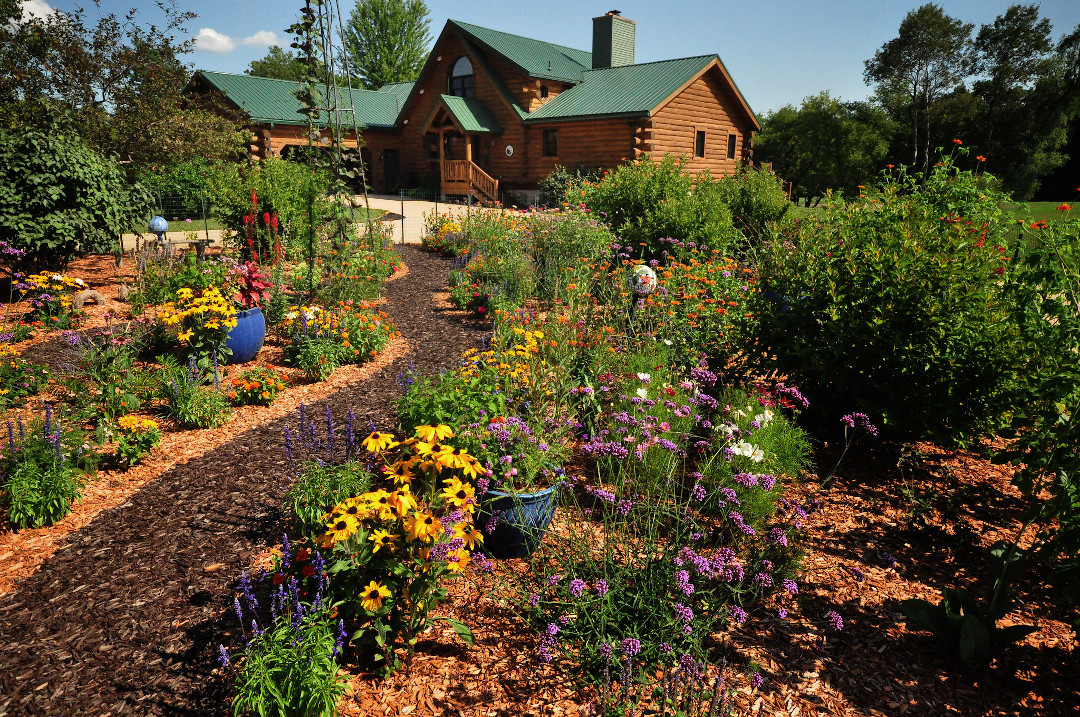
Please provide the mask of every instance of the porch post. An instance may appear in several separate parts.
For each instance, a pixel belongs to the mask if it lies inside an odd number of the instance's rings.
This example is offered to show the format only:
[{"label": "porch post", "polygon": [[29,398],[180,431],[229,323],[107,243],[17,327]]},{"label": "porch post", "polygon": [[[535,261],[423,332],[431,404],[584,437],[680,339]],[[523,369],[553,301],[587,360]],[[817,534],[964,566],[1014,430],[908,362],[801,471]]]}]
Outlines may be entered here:
[{"label": "porch post", "polygon": [[466,142],[465,145],[466,160],[472,163],[472,151],[473,147],[472,140],[473,139],[471,134],[466,134],[465,137]]}]

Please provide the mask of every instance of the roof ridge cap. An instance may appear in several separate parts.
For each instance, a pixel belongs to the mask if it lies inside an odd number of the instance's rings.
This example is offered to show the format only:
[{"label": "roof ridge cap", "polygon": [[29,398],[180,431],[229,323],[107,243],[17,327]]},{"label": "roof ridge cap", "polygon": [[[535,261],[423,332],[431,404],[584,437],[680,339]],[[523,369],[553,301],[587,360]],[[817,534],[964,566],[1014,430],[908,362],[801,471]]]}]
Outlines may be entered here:
[{"label": "roof ridge cap", "polygon": [[716,53],[693,56],[689,56],[677,58],[671,58],[646,62],[636,63],[625,65],[618,65],[610,67],[587,69],[583,73],[599,72],[637,67],[648,65],[707,58],[720,60]]},{"label": "roof ridge cap", "polygon": [[573,50],[575,52],[579,52],[591,54],[591,50],[585,50],[527,36],[486,27],[462,21],[455,20],[448,17],[448,21],[460,27],[474,27],[509,36],[524,39],[549,45],[561,49]]}]

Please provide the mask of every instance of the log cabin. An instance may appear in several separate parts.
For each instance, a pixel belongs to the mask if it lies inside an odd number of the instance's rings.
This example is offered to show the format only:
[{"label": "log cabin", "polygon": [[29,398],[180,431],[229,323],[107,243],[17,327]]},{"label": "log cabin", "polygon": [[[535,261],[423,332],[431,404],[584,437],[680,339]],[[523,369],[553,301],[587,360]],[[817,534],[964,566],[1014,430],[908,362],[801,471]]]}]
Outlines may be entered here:
[{"label": "log cabin", "polygon": [[[594,19],[591,53],[453,20],[447,21],[415,82],[397,83],[373,90],[352,90],[352,114],[346,113],[346,126],[354,115],[361,130],[362,154],[369,184],[379,193],[423,185],[449,195],[472,195],[484,201],[498,201],[505,193],[528,197],[555,167],[609,168],[647,154],[658,159],[668,153],[687,157],[687,167],[693,174],[708,169],[715,177],[732,173],[739,162],[752,161],[752,139],[760,124],[717,54],[635,64],[636,23],[614,10]],[[308,142],[307,118],[300,114],[295,82],[199,70],[192,78],[188,91],[217,91],[251,119],[253,157],[288,154],[291,147]],[[356,149],[356,134],[345,132],[342,145]]]}]

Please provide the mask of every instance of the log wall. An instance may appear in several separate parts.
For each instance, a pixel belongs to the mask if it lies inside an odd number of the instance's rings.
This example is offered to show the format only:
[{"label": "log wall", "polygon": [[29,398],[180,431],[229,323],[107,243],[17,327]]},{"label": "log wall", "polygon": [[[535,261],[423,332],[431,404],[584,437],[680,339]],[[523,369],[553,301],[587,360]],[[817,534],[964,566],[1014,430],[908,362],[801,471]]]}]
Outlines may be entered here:
[{"label": "log wall", "polygon": [[[685,155],[688,159],[687,169],[696,175],[707,168],[714,177],[733,174],[737,164],[750,159],[753,128],[746,119],[741,119],[736,98],[720,81],[718,69],[706,73],[687,87],[653,115],[649,136],[637,145],[639,150],[649,152],[653,158],[659,160],[666,154]],[[703,158],[694,156],[697,131],[705,131],[705,154]],[[731,134],[736,135],[736,151],[733,159],[728,159],[728,139]]]}]

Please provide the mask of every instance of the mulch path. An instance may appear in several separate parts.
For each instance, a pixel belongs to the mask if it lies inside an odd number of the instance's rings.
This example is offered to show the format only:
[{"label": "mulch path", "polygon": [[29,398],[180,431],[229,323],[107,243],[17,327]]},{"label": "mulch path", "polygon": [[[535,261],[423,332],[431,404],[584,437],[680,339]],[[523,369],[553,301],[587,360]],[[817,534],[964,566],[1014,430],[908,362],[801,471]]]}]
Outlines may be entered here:
[{"label": "mulch path", "polygon": [[[350,407],[361,425],[394,426],[395,378],[410,365],[430,376],[453,365],[464,348],[479,344],[487,330],[448,308],[445,291],[446,261],[407,246],[402,252],[410,273],[387,283],[385,307],[404,335],[374,362],[337,371],[328,383],[296,386],[269,409],[241,409],[225,429],[169,433],[164,450],[143,467],[103,474],[68,519],[42,531],[0,532],[0,715],[224,714],[231,688],[214,660],[217,644],[238,645],[231,589],[239,572],[260,561],[281,536],[280,499],[289,475],[282,439],[284,425],[296,425],[296,408],[303,399],[316,417],[329,405],[340,427]],[[761,610],[743,627],[715,637],[737,669],[755,661],[768,679],[758,690],[737,682],[735,715],[945,715],[1051,717],[1080,713],[1080,676],[1073,619],[1040,571],[1033,570],[1017,585],[1017,608],[1004,622],[1036,624],[1040,629],[984,668],[965,668],[932,636],[905,623],[898,601],[912,597],[936,600],[942,586],[965,586],[981,598],[988,582],[983,562],[986,546],[1017,533],[1022,506],[1005,468],[991,465],[983,450],[947,452],[927,443],[912,446],[921,460],[901,460],[901,447],[865,439],[848,456],[831,485],[821,489],[813,476],[791,488],[796,497],[819,499],[821,507],[807,520],[805,569],[796,606],[786,621]],[[450,583],[450,598],[440,610],[471,625],[478,644],[469,650],[442,624],[423,635],[411,667],[381,681],[363,664],[349,664],[350,690],[339,706],[343,715],[569,715],[589,712],[591,695],[575,690],[573,674],[530,661],[535,642],[528,629],[494,599],[483,581],[464,579]],[[116,282],[116,272],[103,260],[72,271],[97,288]],[[89,307],[91,326],[123,308],[111,290],[102,307]],[[819,445],[814,464],[825,471],[838,459],[837,445]],[[823,615],[838,610],[846,624],[840,634],[827,631]]]},{"label": "mulch path", "polygon": [[[230,423],[223,443],[162,472],[118,506],[100,512],[90,523],[66,536],[61,547],[33,573],[0,598],[0,714],[98,715],[113,714],[220,714],[227,708],[228,684],[215,673],[214,651],[219,643],[233,644],[234,620],[227,612],[235,579],[257,554],[280,538],[280,502],[288,476],[283,434],[285,424],[296,426],[295,413],[243,428]],[[361,382],[334,393],[309,410],[320,417],[328,404],[341,427],[350,407],[362,428],[369,420],[386,429],[395,425],[393,402],[401,391],[394,379],[411,364],[419,371],[433,375],[452,366],[465,348],[479,344],[486,330],[435,304],[433,296],[444,289],[449,262],[406,246],[402,251],[410,275],[387,285],[385,308],[408,342],[409,350]]]}]

